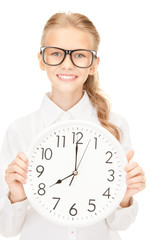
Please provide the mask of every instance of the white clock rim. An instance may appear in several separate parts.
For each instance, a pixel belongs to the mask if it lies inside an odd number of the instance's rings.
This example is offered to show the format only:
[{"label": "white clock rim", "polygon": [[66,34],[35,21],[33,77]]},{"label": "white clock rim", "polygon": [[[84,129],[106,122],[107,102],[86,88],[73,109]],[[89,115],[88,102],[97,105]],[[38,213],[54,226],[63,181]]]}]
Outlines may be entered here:
[{"label": "white clock rim", "polygon": [[[34,202],[29,190],[28,181],[27,183],[23,185],[27,198],[30,204],[37,213],[46,219],[55,224],[56,224],[67,227],[72,227],[76,228],[90,226],[106,219],[119,205],[124,196],[125,193],[127,189],[127,186],[125,182],[124,183],[120,193],[120,195],[115,204],[114,208],[111,209],[107,214],[101,215],[92,221],[88,222],[78,223],[67,222],[63,223],[63,222],[52,219],[47,213],[48,212],[43,213],[40,208],[37,207]],[[35,147],[36,142],[40,139],[47,133],[61,126],[66,125],[73,124],[76,128],[76,124],[81,124],[97,128],[98,129],[108,135],[112,142],[113,140],[114,144],[116,144],[122,156],[122,162],[124,167],[127,163],[127,159],[124,151],[120,143],[108,130],[103,127],[98,125],[98,124],[92,122],[80,120],[65,120],[67,121],[62,121],[58,123],[55,123],[50,126],[46,128],[39,134],[37,136],[30,146],[26,152],[26,154],[29,158],[31,151],[31,149]]]}]

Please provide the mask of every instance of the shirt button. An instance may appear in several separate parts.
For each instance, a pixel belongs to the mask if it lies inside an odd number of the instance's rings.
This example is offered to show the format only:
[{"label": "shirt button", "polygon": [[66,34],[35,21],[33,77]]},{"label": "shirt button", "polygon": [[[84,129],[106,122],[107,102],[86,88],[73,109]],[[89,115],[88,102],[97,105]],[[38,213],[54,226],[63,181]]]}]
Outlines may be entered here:
[{"label": "shirt button", "polygon": [[76,229],[69,229],[69,239],[72,240],[77,240],[77,234]]}]

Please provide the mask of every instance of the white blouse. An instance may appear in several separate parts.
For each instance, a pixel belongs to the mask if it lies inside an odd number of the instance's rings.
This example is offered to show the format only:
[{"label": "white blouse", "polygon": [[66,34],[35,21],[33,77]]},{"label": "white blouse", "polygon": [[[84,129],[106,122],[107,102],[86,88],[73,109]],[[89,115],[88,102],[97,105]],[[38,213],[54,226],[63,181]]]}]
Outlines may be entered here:
[{"label": "white blouse", "polygon": [[[97,115],[97,110],[91,103],[87,93],[85,91],[82,99],[77,104],[67,111],[64,111],[60,108],[52,101],[50,99],[50,93],[45,94],[39,110],[36,111],[28,115],[13,122],[9,127],[6,133],[3,143],[0,155],[0,168],[1,172],[0,185],[0,234],[7,237],[11,237],[20,233],[20,240],[32,240],[36,239],[41,240],[85,240],[119,240],[120,238],[118,232],[119,231],[127,229],[134,220],[135,220],[137,212],[137,202],[132,201],[131,206],[126,208],[119,207],[108,217],[102,221],[94,225],[80,228],[71,228],[60,226],[50,222],[39,215],[29,204],[28,200],[11,204],[8,198],[8,189],[4,179],[4,174],[5,170],[11,161],[13,161],[19,152],[26,152],[32,142],[45,128],[55,123],[60,121],[74,119],[90,121],[100,125]],[[116,125],[122,130],[121,138],[120,142],[126,154],[127,154],[131,147],[128,125],[124,119],[111,111],[109,120]]]}]

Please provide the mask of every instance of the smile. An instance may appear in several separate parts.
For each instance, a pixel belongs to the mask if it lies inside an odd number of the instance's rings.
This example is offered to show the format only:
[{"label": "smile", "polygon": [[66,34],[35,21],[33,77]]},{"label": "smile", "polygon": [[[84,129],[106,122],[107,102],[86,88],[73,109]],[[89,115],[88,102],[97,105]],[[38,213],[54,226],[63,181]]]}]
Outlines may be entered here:
[{"label": "smile", "polygon": [[58,74],[57,77],[61,80],[73,80],[77,78],[77,76],[73,75],[66,75]]}]

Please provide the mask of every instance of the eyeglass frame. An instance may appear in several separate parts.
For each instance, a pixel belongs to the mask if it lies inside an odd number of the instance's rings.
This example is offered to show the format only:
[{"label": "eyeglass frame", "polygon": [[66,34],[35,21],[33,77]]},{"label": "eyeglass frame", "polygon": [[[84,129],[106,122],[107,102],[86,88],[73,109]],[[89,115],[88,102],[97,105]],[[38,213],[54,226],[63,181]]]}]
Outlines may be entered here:
[{"label": "eyeglass frame", "polygon": [[[56,47],[50,46],[43,46],[41,47],[40,48],[40,54],[42,54],[42,57],[43,61],[46,65],[53,66],[57,66],[61,64],[65,59],[66,55],[70,55],[70,58],[72,62],[76,67],[81,68],[87,68],[91,67],[95,58],[96,56],[97,58],[97,52],[93,50],[84,49],[80,49],[68,50]],[[72,53],[76,51],[84,51],[84,50],[92,53],[92,57],[91,64],[87,67],[80,67],[75,64],[72,58]],[[62,60],[59,64],[50,64],[46,63],[44,57],[44,53],[45,49],[47,49],[48,48],[53,48],[61,50],[64,52],[64,56]]]}]

